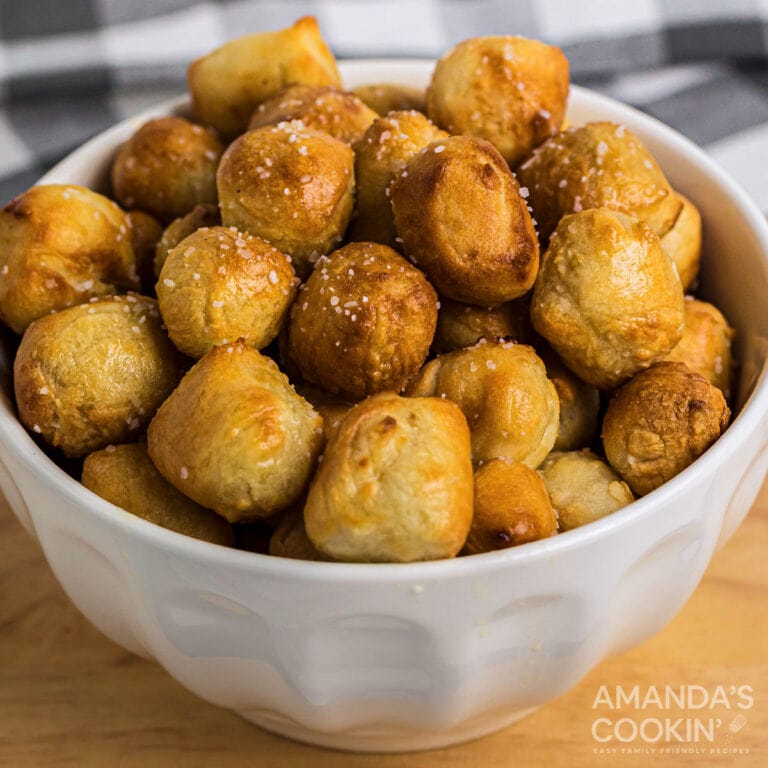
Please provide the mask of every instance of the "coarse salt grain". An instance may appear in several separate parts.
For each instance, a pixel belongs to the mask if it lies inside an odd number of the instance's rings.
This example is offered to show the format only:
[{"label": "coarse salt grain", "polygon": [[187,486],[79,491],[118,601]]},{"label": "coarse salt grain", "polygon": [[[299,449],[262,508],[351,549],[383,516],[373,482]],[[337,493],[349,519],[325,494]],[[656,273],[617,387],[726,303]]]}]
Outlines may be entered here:
[{"label": "coarse salt grain", "polygon": [[274,285],[278,283],[279,279],[277,274],[275,270],[270,270],[268,274],[268,279],[270,283]]},{"label": "coarse salt grain", "polygon": [[171,288],[175,287],[175,281],[169,278],[165,278],[163,281],[163,284],[168,287]]},{"label": "coarse salt grain", "polygon": [[180,470],[180,476],[182,480],[186,480],[189,476],[189,472],[186,466],[182,466]]}]

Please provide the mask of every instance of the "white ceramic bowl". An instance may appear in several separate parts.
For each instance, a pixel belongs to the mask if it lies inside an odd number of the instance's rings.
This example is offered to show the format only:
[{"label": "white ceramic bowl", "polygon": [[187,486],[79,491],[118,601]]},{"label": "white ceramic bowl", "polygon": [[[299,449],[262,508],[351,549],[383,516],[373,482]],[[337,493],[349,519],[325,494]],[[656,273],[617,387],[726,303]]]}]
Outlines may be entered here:
[{"label": "white ceramic bowl", "polygon": [[[766,353],[768,341],[768,227],[746,195],[696,147],[663,125],[607,98],[574,87],[568,118],[574,123],[605,118],[626,124],[644,140],[674,184],[694,200],[704,216],[706,249],[702,278],[702,296],[715,300],[738,330],[735,349],[741,364],[738,415],[722,438],[687,470],[651,494],[611,516],[577,530],[511,550],[456,560],[400,565],[335,564],[286,560],[232,550],[187,538],[138,519],[88,492],[44,455],[17,421],[9,396],[8,357],[3,358],[3,392],[0,407],[0,471],[2,487],[20,521],[39,542],[57,578],[80,611],[107,636],[129,650],[154,659],[188,689],[271,730],[317,744],[356,750],[409,750],[447,745],[498,729],[568,690],[607,654],[634,646],[664,626],[690,597],[715,550],[734,531],[754,501],[768,464]],[[116,126],[73,153],[43,179],[99,186],[114,150],[146,117],[184,108],[181,99]],[[365,61],[342,64],[346,85],[386,80],[425,85],[432,67],[429,62]]]}]

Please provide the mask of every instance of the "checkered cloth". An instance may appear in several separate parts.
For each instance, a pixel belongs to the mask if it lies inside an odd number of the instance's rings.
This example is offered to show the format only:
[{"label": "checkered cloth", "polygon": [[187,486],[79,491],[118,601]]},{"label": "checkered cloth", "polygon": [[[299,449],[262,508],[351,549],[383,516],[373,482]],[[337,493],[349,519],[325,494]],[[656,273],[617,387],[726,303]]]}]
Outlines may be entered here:
[{"label": "checkered cloth", "polygon": [[349,0],[227,0],[200,2],[185,0],[0,0],[0,204],[33,183],[51,164],[92,135],[123,118],[185,89],[186,64],[228,39],[249,32],[279,28],[308,13],[318,17],[323,34],[338,57],[437,57],[459,40],[475,35],[517,33],[562,46],[571,63],[573,80],[630,103],[668,123],[704,147],[739,180],[765,212],[768,207],[768,0]]}]

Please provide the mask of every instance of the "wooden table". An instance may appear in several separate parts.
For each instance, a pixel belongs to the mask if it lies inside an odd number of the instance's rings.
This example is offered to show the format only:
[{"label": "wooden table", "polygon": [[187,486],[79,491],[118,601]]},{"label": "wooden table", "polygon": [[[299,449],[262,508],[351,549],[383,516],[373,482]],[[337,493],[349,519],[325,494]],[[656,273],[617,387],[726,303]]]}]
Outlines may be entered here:
[{"label": "wooden table", "polygon": [[[388,756],[339,753],[298,744],[260,730],[228,712],[206,704],[185,691],[158,666],[132,656],[102,637],[68,602],[37,549],[0,498],[0,767],[52,766],[299,766],[428,767],[437,766],[630,766],[690,764],[724,766],[768,766],[768,484],[754,508],[728,545],[717,554],[697,591],[678,617],[661,633],[633,651],[606,660],[571,692],[508,729],[475,742],[433,752]],[[607,757],[594,751],[601,747],[590,734],[596,716],[612,715],[605,706],[592,708],[602,684],[628,691],[634,686],[699,685],[712,693],[717,685],[749,685],[753,688],[754,706],[744,713],[747,721],[737,733],[716,738],[715,746],[743,750],[739,754],[719,755],[641,754]],[[683,712],[683,716],[709,718],[707,710]],[[622,711],[639,722],[650,712]]]}]

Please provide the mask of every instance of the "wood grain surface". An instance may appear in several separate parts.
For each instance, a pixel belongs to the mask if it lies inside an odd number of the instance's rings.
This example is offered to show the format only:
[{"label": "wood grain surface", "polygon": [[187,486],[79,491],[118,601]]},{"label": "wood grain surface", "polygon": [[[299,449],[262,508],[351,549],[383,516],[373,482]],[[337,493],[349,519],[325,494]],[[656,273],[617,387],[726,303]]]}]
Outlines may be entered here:
[{"label": "wood grain surface", "polygon": [[[208,705],[181,688],[160,667],[124,652],[93,629],[68,601],[51,574],[41,554],[0,498],[0,767],[55,766],[316,766],[409,767],[464,766],[673,766],[689,764],[723,766],[768,766],[768,489],[766,485],[750,515],[726,547],[716,555],[694,596],[667,628],[637,649],[605,661],[568,694],[501,732],[470,743],[436,751],[398,755],[355,755],[305,746],[265,732],[226,711]],[[701,686],[712,696],[717,686],[751,686],[754,704],[735,725],[742,728],[733,733],[727,727],[739,710],[661,712],[656,709],[610,711],[603,703],[593,709],[601,684],[628,691],[634,686]],[[708,718],[716,714],[725,717],[713,743],[686,745],[703,751],[691,754],[661,751],[682,746],[666,739],[654,746],[636,740],[625,748],[642,750],[633,754],[621,753],[621,743],[599,744],[590,733],[596,717],[628,717],[639,723],[646,717]],[[612,746],[618,750],[614,756],[601,753],[599,749]]]}]

